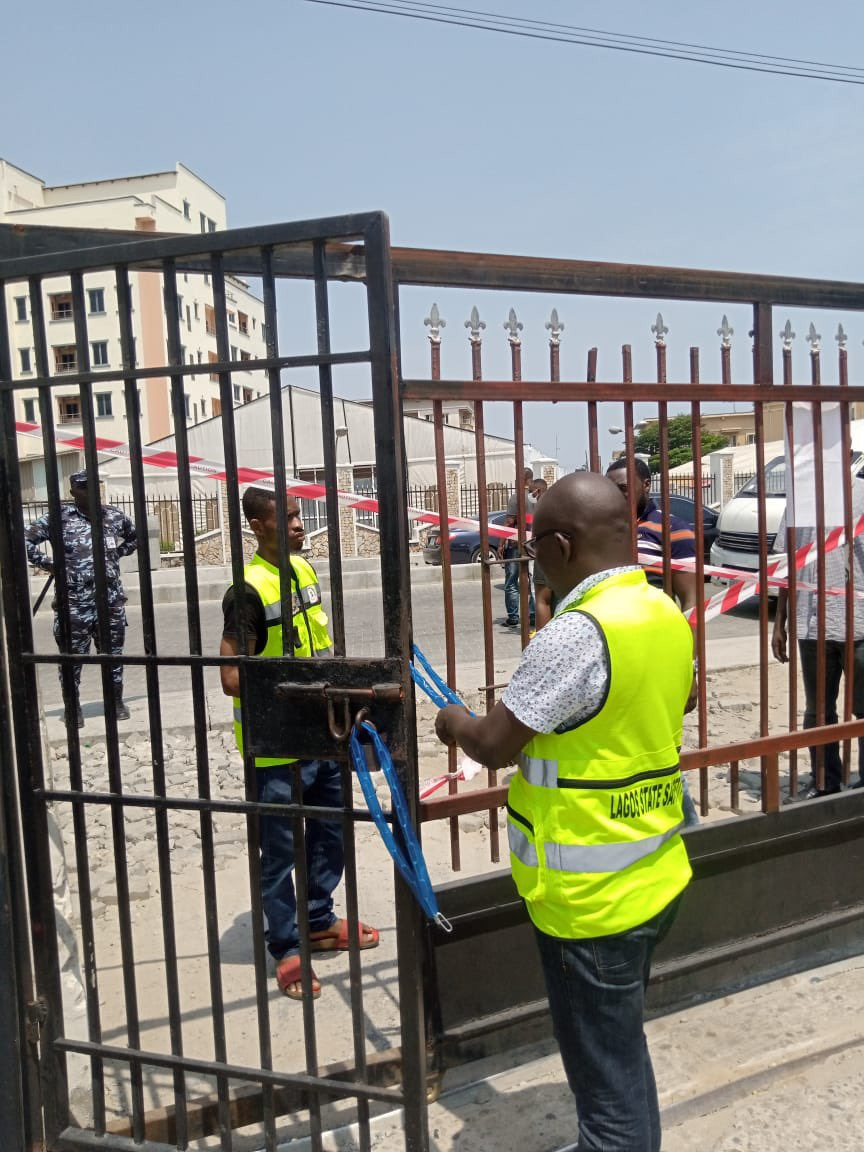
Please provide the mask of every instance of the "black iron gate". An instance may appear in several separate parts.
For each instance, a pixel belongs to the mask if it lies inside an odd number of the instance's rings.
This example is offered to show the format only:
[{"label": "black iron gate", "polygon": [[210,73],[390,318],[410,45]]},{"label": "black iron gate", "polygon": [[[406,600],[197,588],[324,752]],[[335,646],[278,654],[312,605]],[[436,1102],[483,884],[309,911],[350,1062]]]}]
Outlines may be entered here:
[{"label": "black iron gate", "polygon": [[[19,996],[0,999],[3,1061],[26,1043],[39,1064],[22,1063],[24,1108],[11,1110],[29,1145],[69,1148],[184,1147],[209,1135],[230,1151],[236,1130],[254,1125],[264,1147],[276,1148],[280,1116],[294,1112],[292,1135],[306,1132],[317,1149],[326,1123],[356,1123],[360,1148],[371,1148],[370,1108],[404,1108],[406,1149],[427,1148],[421,916],[402,881],[394,879],[395,928],[390,942],[392,1035],[366,1036],[368,980],[353,938],[342,1010],[322,1028],[311,996],[285,1018],[267,965],[261,907],[254,755],[263,754],[276,729],[289,733],[295,753],[336,758],[342,762],[343,806],[323,814],[342,822],[346,848],[345,892],[349,920],[359,911],[356,840],[370,825],[354,803],[345,734],[309,701],[336,701],[339,717],[354,717],[374,686],[388,685],[375,717],[389,742],[410,803],[417,794],[413,698],[408,666],[411,629],[403,452],[387,219],[371,214],[215,234],[153,239],[48,229],[0,231],[0,548],[4,618],[0,759],[6,815],[0,834],[0,933],[7,993],[17,979]],[[190,448],[189,395],[197,380],[218,382],[212,405],[233,562],[227,583],[241,584],[250,540],[244,533],[238,486],[272,471],[282,540],[286,539],[284,385],[310,368],[317,375],[327,500],[334,656],[301,662],[284,659],[239,661],[247,742],[244,781],[234,784],[214,738],[210,702],[219,666],[219,626],[201,608],[192,517],[193,478],[201,473],[200,453]],[[147,563],[138,564],[139,611],[134,612],[121,664],[141,695],[131,721],[119,724],[109,654],[70,655],[70,609],[59,521],[62,498],[56,448],[59,440],[82,453],[92,502],[99,499],[96,476],[118,458],[130,476],[136,523],[144,526],[147,477],[168,460],[175,466],[183,524],[183,609],[163,608]],[[364,365],[372,393],[381,554],[380,651],[374,659],[348,658],[340,549],[332,375],[341,365]],[[19,446],[23,426],[41,438],[56,577],[57,651],[40,616],[34,622],[25,548]],[[333,247],[363,269],[366,329],[332,348],[328,268]],[[255,467],[238,457],[234,381],[239,373],[256,373],[267,401]],[[86,304],[94,279],[115,292],[121,366],[91,364],[95,328]],[[297,335],[280,318],[282,280],[290,275],[314,286],[314,338],[289,355],[279,349]],[[221,885],[226,839],[238,825],[249,852],[242,895]],[[261,323],[258,352],[237,351],[237,296],[257,292]],[[75,725],[74,663],[100,681],[105,720],[88,705],[84,730]],[[96,394],[113,383],[126,404],[122,435],[101,435]],[[227,1003],[237,981],[228,965],[237,922],[251,945],[248,990]],[[22,316],[30,326],[36,375],[16,379],[11,357]],[[216,348],[207,357],[187,351],[192,296]],[[151,418],[164,403],[168,422],[157,456],[145,467],[144,415]],[[105,565],[95,564],[97,631],[107,636],[109,609]],[[151,926],[137,904],[142,884],[158,896],[158,916]],[[346,1037],[338,1063],[321,1055],[321,1038]],[[50,362],[61,325],[75,356]],[[304,806],[293,803],[284,809],[302,843]],[[309,917],[303,877],[298,875],[299,922]],[[286,567],[281,564],[284,620],[291,618]],[[58,905],[58,872],[70,881],[69,900]],[[94,554],[104,553],[103,528],[93,520]],[[181,738],[165,715],[183,710]],[[79,1000],[69,989],[80,963]],[[225,932],[225,909],[241,917]],[[287,1033],[303,1041],[285,1048]]]}]

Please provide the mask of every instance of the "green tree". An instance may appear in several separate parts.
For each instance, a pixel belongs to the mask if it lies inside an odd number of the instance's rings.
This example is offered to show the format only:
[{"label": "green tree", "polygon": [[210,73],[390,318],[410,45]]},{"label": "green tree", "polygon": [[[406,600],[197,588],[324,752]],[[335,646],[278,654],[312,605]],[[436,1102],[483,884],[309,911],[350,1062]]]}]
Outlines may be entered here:
[{"label": "green tree", "polygon": [[[692,461],[693,453],[692,420],[690,415],[685,413],[669,419],[667,424],[669,449],[668,462],[670,468]],[[652,422],[648,427],[639,432],[634,438],[635,452],[650,456],[649,465],[653,473],[660,470],[659,440],[659,425]],[[723,435],[702,431],[702,453],[705,454],[727,446],[728,438]]]}]

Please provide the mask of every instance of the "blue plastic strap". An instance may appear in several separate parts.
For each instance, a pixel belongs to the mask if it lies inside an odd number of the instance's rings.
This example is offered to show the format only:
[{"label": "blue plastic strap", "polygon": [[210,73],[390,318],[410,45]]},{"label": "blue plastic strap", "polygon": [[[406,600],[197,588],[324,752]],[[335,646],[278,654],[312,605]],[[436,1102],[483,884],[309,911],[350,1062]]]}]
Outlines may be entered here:
[{"label": "blue plastic strap", "polygon": [[462,707],[466,707],[458,696],[434,669],[418,646],[415,643],[412,647],[412,653],[415,659],[422,667],[440,693],[440,695],[436,695],[412,662],[411,669],[412,677],[415,681],[429,696],[438,707],[443,707],[449,703]]},{"label": "blue plastic strap", "polygon": [[427,917],[446,931],[452,931],[452,926],[440,912],[420,845],[413,827],[404,794],[393,766],[389,751],[372,725],[365,722],[361,726],[371,738],[380,766],[391,793],[394,813],[408,854],[407,858],[385,818],[370,775],[362,745],[356,728],[352,729],[350,746],[353,763],[371,816],[390,855]]}]

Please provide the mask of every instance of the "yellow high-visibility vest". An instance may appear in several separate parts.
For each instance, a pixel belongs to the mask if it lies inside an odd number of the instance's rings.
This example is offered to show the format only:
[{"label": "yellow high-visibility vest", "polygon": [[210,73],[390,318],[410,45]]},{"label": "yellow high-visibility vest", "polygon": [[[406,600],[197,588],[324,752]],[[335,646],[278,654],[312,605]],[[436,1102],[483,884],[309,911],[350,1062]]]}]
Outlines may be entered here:
[{"label": "yellow high-visibility vest", "polygon": [[598,626],[608,654],[609,680],[606,698],[597,712],[570,731],[536,735],[523,750],[508,796],[508,830],[513,878],[535,925],[546,934],[561,938],[586,938],[622,933],[657,915],[685,887],[692,873],[680,830],[683,824],[682,783],[678,765],[684,709],[692,682],[692,630],[672,600],[661,591],[648,585],[643,571],[627,571],[601,581],[563,611],[586,613]]},{"label": "yellow high-visibility vest", "polygon": [[[295,554],[290,557],[292,572],[292,623],[294,631],[294,656],[300,658],[325,654],[333,645],[328,629],[328,618],[323,608],[320,588],[315,568],[301,556]],[[283,657],[283,639],[279,569],[256,553],[244,569],[244,580],[255,589],[262,603],[267,627],[267,643],[257,657]],[[243,733],[239,698],[233,698],[234,730],[239,752],[243,754]],[[255,757],[255,767],[264,768],[293,762],[297,758],[288,755],[277,757]]]}]

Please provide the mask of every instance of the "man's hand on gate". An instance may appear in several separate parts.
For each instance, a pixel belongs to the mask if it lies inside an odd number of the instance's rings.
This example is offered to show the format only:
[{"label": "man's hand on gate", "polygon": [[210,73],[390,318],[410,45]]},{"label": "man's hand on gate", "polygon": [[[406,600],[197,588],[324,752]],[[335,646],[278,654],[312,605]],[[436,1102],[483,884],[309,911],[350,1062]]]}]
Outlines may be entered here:
[{"label": "man's hand on gate", "polygon": [[447,745],[458,744],[458,734],[462,727],[465,718],[471,716],[467,708],[459,705],[452,704],[446,706],[438,712],[435,723],[436,735],[441,742]]},{"label": "man's hand on gate", "polygon": [[785,625],[775,620],[772,636],[771,647],[775,659],[782,663],[788,662],[787,641],[787,631]]}]

